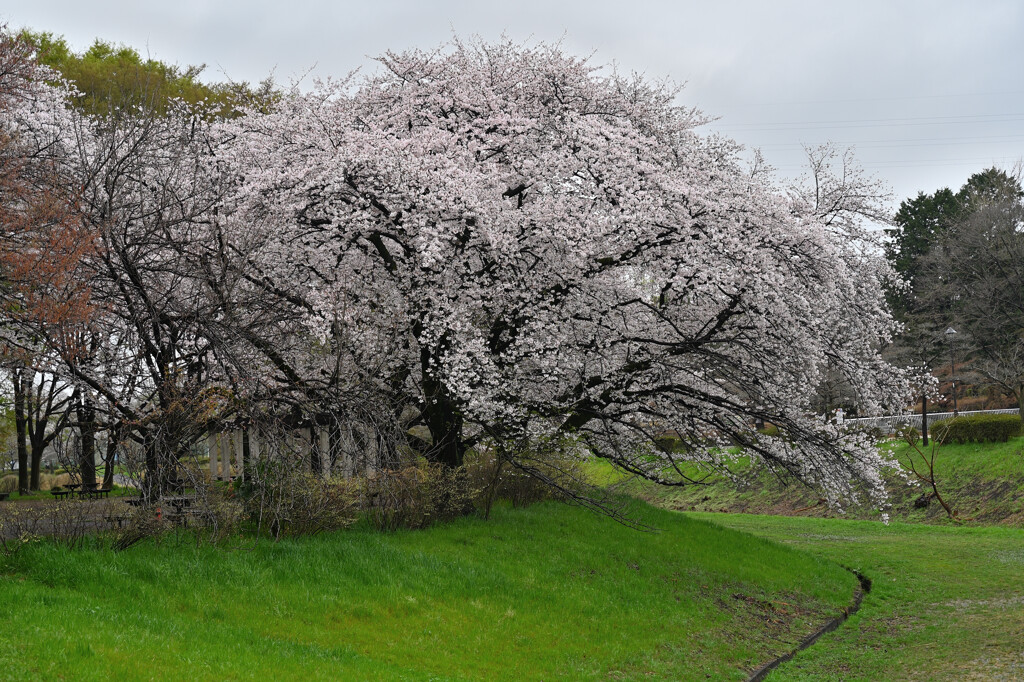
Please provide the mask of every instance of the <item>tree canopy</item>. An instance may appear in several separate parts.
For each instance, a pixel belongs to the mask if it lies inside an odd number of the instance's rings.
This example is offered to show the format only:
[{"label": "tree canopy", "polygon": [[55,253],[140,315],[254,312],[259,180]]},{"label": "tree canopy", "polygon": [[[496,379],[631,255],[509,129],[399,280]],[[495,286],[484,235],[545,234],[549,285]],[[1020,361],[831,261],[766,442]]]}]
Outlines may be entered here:
[{"label": "tree canopy", "polygon": [[1020,184],[1005,171],[993,167],[971,175],[965,183],[955,194],[949,188],[942,188],[931,194],[920,192],[915,198],[903,200],[893,219],[895,227],[889,231],[890,240],[886,246],[886,256],[895,271],[903,278],[908,288],[892,291],[892,301],[897,313],[911,312],[915,305],[912,293],[926,257],[934,245],[941,241],[952,224],[965,221],[975,211],[987,205],[1017,201],[1020,197]]}]

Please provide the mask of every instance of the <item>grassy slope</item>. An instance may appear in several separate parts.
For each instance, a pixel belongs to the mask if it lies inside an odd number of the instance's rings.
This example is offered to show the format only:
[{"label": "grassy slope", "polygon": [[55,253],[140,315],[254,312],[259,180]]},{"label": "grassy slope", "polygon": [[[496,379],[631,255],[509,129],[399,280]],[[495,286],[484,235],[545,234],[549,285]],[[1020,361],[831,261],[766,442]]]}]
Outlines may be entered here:
[{"label": "grassy slope", "polygon": [[[1024,436],[1002,443],[947,445],[938,450],[936,458],[936,476],[940,492],[963,518],[988,523],[1024,526]],[[619,483],[621,490],[667,508],[688,511],[739,512],[761,514],[799,514],[821,516],[836,516],[819,503],[815,493],[796,484],[785,485],[768,473],[761,473],[749,484],[737,484],[716,474],[708,480],[708,485],[667,488],[632,480]],[[945,514],[939,504],[933,501],[925,508],[917,509],[913,503],[926,489],[919,485],[910,485],[891,473],[888,477],[893,518],[905,521],[945,521]],[[593,466],[593,479],[607,483],[615,480],[610,468],[598,463]],[[878,518],[877,510],[852,508],[847,515],[856,518]],[[901,461],[906,461],[909,449],[906,444],[895,445],[895,453]]]},{"label": "grassy slope", "polygon": [[0,586],[5,614],[0,620],[0,669],[6,679],[73,678],[90,679],[187,678],[200,679],[649,679],[743,679],[743,673],[785,649],[847,603],[856,584],[852,576],[828,561],[706,523],[637,504],[634,512],[662,532],[641,533],[576,508],[544,503],[524,510],[498,509],[490,522],[469,518],[427,531],[384,535],[360,529],[308,539],[230,550],[181,544],[141,545],[120,554],[98,548],[72,553],[44,542],[33,544],[11,559],[0,560]]},{"label": "grassy slope", "polygon": [[861,610],[837,631],[828,635],[773,674],[771,680],[965,680],[1024,679],[1024,529],[1000,527],[943,527],[895,523],[888,527],[876,522],[725,514],[690,515],[777,541],[859,569],[873,579],[874,585]]}]

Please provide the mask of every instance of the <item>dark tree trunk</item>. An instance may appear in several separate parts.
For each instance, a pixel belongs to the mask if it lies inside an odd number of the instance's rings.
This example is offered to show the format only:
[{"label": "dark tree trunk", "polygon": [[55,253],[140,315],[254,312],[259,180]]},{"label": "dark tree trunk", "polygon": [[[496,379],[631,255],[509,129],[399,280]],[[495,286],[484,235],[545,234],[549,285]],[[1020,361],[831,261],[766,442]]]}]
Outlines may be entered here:
[{"label": "dark tree trunk", "polygon": [[239,479],[243,481],[248,477],[251,457],[250,444],[249,429],[247,428],[242,429],[242,467],[239,473]]},{"label": "dark tree trunk", "polygon": [[430,357],[428,351],[421,350],[421,366],[423,374],[422,384],[425,395],[423,409],[426,425],[431,433],[432,444],[426,455],[428,460],[440,463],[453,469],[463,465],[465,449],[462,439],[463,420],[457,405],[442,382],[433,376],[430,367]]},{"label": "dark tree trunk", "polygon": [[[439,463],[450,468],[457,468],[463,464],[465,448],[462,439],[463,420],[457,404],[442,381],[435,374],[434,363],[436,356],[428,346],[420,346],[420,363],[421,383],[423,394],[421,413],[423,420],[431,435],[431,444],[424,454],[429,461]],[[414,332],[418,337],[420,330],[417,324],[414,328]]]},{"label": "dark tree trunk", "polygon": [[112,488],[114,481],[114,471],[116,454],[120,439],[120,426],[115,424],[110,426],[108,430],[107,437],[106,450],[104,458],[104,473],[102,485],[103,489],[108,489]]},{"label": "dark tree trunk", "polygon": [[15,420],[19,469],[18,478],[19,494],[28,494],[30,489],[29,472],[29,460],[27,444],[26,390],[28,388],[25,384],[27,371],[23,368],[17,368],[12,370],[14,393]]},{"label": "dark tree trunk", "polygon": [[457,411],[452,403],[446,400],[439,400],[427,409],[427,424],[432,436],[432,445],[427,454],[427,458],[451,468],[457,468],[463,464],[465,454],[461,436],[463,423],[461,416]]},{"label": "dark tree trunk", "polygon": [[96,478],[95,453],[95,437],[96,433],[95,414],[95,408],[90,397],[86,395],[81,395],[76,405],[81,439],[81,449],[79,461],[79,467],[83,489],[95,486]]},{"label": "dark tree trunk", "polygon": [[[70,414],[66,411],[67,401],[59,396],[64,387],[59,387],[56,377],[47,378],[45,374],[39,375],[40,380],[36,383],[33,371],[27,381],[23,381],[28,438],[31,451],[30,489],[34,491],[40,489],[41,462],[45,450],[66,426]],[[52,430],[48,433],[51,419],[60,411]]]},{"label": "dark tree trunk", "polygon": [[[30,477],[30,489],[34,491],[39,490],[40,486],[41,462],[42,456],[47,444],[45,437],[45,433],[41,433],[37,430],[30,439],[31,452],[30,455],[31,464]],[[45,430],[45,422],[43,427]]]},{"label": "dark tree trunk", "polygon": [[29,487],[31,491],[38,491],[40,487],[40,473],[42,453],[46,445],[45,433],[47,426],[49,410],[43,403],[43,386],[44,382],[40,382],[37,388],[30,384],[25,390],[28,437],[28,441],[30,448],[30,478]]}]

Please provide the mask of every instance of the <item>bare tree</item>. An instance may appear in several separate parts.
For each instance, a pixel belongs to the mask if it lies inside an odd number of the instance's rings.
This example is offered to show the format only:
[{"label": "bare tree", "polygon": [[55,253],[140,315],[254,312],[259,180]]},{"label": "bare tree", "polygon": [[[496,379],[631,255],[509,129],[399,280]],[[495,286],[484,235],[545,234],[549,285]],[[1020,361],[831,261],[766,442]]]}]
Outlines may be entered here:
[{"label": "bare tree", "polygon": [[65,383],[55,375],[43,372],[37,372],[26,398],[27,435],[31,451],[30,456],[30,490],[39,490],[43,452],[70,425],[72,414],[70,407],[72,395]]}]

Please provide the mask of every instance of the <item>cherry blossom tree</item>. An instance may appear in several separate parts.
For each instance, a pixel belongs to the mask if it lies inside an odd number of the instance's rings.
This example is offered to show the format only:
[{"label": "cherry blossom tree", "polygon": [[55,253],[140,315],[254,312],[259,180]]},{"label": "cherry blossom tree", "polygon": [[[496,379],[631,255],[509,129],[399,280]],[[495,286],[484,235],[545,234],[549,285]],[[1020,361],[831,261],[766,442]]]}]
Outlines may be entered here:
[{"label": "cherry blossom tree", "polygon": [[[235,186],[217,211],[225,250],[246,267],[238,282],[271,307],[291,310],[290,327],[271,343],[250,338],[249,348],[290,386],[332,376],[336,386],[373,386],[405,429],[421,423],[430,431],[427,457],[457,467],[469,449],[521,437],[609,459],[626,470],[672,485],[693,482],[691,461],[707,467],[727,466],[723,447],[738,443],[771,467],[820,485],[832,502],[852,494],[858,480],[879,500],[884,494],[878,472],[884,461],[869,441],[809,413],[809,401],[825,370],[843,373],[864,412],[904,404],[905,381],[876,351],[893,333],[881,286],[892,275],[865,220],[881,213],[879,188],[836,150],[814,152],[808,182],[790,191],[774,184],[769,173],[741,164],[736,142],[698,132],[705,116],[675,104],[678,90],[596,68],[553,45],[455,43],[433,52],[387,53],[372,77],[321,83],[310,93],[293,90],[270,111],[223,124],[213,163]],[[751,426],[759,420],[776,424],[784,437],[763,437]],[[529,459],[514,457],[513,464],[530,470]]]}]

